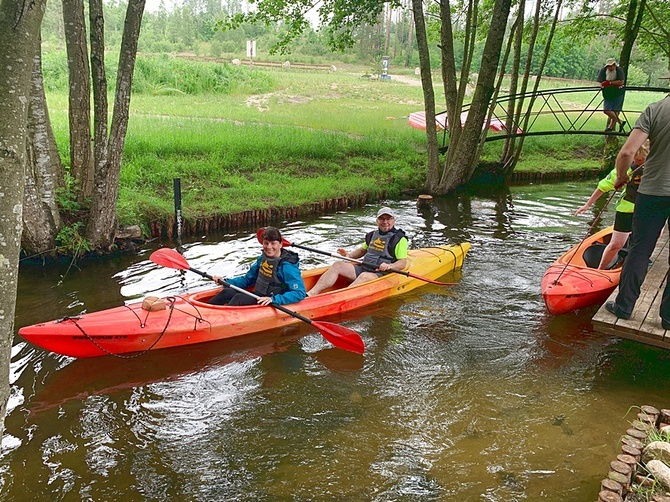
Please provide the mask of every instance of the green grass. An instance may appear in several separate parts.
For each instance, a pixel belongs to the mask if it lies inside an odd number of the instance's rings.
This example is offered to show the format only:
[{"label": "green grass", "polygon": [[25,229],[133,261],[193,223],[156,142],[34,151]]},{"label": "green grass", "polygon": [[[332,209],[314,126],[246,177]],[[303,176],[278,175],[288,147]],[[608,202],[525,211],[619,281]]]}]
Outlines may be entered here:
[{"label": "green grass", "polygon": [[[189,218],[228,214],[251,209],[293,206],[337,197],[386,192],[393,197],[405,189],[420,189],[425,179],[425,132],[408,127],[408,113],[423,109],[422,87],[395,81],[378,81],[360,78],[366,71],[353,69],[331,73],[249,69],[216,64],[177,61],[167,58],[156,58],[138,65],[133,97],[121,175],[118,208],[120,223],[129,224],[172,216],[172,186],[175,176],[182,179],[184,217]],[[604,140],[596,136],[549,136],[527,138],[518,170],[543,172],[598,168]],[[62,158],[68,163],[67,91],[47,84],[50,113]],[[485,146],[483,159],[497,160],[503,142],[490,142]],[[579,94],[566,99],[574,108],[585,107],[592,95]],[[642,110],[654,98],[630,96],[627,103]],[[556,127],[549,116],[541,116],[533,127],[538,130]],[[599,130],[604,124],[604,114],[596,112],[591,119]],[[62,76],[52,64],[48,75]],[[439,97],[442,85],[436,80],[436,92]],[[573,82],[559,82],[564,86],[580,85]]]}]

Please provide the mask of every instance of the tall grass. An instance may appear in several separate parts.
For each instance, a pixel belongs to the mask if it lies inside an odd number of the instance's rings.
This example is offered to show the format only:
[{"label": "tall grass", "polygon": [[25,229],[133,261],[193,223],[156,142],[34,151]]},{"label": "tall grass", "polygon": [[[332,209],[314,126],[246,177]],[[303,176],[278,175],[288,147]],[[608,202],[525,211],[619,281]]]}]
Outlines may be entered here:
[{"label": "tall grass", "polygon": [[[134,93],[156,95],[213,93],[218,94],[247,93],[267,92],[273,89],[275,84],[271,73],[252,72],[246,67],[223,63],[204,63],[162,55],[158,56],[147,56],[139,55],[136,60],[132,89]],[[46,91],[68,91],[68,81],[67,56],[64,51],[55,51],[42,54],[42,64]],[[118,65],[118,52],[105,53],[105,68],[109,91],[113,93],[116,84]]]}]

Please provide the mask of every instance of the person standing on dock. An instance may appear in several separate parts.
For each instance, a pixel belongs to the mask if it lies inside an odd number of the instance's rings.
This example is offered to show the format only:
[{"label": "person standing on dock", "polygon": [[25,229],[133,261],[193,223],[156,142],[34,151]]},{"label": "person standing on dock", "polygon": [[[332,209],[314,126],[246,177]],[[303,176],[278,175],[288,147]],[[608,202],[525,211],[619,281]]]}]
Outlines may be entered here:
[{"label": "person standing on dock", "polygon": [[402,270],[407,266],[408,244],[404,231],[395,228],[395,213],[388,207],[382,207],[377,214],[377,229],[366,234],[365,243],[360,247],[348,253],[343,249],[337,249],[338,254],[345,257],[358,259],[363,258],[363,266],[343,261],[335,262],[319,279],[315,285],[307,292],[307,296],[313,296],[334,285],[340,275],[352,281],[351,286],[375,279],[391,269]]},{"label": "person standing on dock", "polygon": [[603,99],[603,112],[608,118],[605,131],[612,131],[618,123],[620,133],[623,132],[626,122],[621,120],[618,116],[622,109],[624,98],[624,91],[623,86],[625,82],[625,77],[623,69],[617,65],[615,58],[609,58],[599,72],[597,81],[601,83]]},{"label": "person standing on dock", "polygon": [[[645,172],[639,187],[633,216],[631,249],[623,265],[618,294],[615,301],[608,301],[604,307],[621,319],[628,319],[631,315],[647,273],[649,260],[658,239],[670,216],[670,96],[651,104],[642,112],[628,138],[618,154],[616,161],[617,176],[615,187],[622,187],[628,180],[628,170],[634,154],[648,137],[651,146],[649,155],[645,163]],[[663,329],[670,329],[670,282],[666,282],[661,304],[660,313]]]}]

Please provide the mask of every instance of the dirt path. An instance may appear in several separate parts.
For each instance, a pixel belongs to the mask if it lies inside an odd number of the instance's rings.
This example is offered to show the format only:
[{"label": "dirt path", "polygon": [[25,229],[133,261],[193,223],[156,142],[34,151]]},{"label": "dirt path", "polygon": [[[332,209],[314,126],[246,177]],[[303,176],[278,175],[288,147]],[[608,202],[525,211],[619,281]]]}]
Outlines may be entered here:
[{"label": "dirt path", "polygon": [[415,86],[421,86],[421,80],[418,78],[414,78],[406,76],[400,75],[391,75],[391,79],[400,82],[410,85]]}]

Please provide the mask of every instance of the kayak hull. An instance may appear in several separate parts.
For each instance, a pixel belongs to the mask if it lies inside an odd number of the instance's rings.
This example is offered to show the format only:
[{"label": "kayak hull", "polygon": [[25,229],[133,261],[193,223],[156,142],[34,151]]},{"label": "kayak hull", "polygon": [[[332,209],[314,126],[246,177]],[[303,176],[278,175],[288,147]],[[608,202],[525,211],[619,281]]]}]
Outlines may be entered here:
[{"label": "kayak hull", "polygon": [[[302,321],[271,307],[254,306],[216,306],[205,303],[221,289],[212,289],[164,298],[165,309],[153,311],[145,310],[140,301],[109,309],[22,327],[18,334],[31,343],[58,354],[80,358],[137,353],[142,351],[181,346],[241,336],[256,332],[285,327]],[[348,289],[342,279],[332,289],[286,307],[312,320],[321,319],[364,307],[409,291],[426,284],[426,282],[399,274],[392,273]],[[463,244],[419,249],[409,251],[410,270],[414,274],[435,280],[461,266],[471,244]],[[328,267],[324,267],[302,272],[308,290]]]},{"label": "kayak hull", "polygon": [[605,301],[619,284],[621,271],[621,263],[608,270],[602,270],[588,266],[584,255],[598,246],[602,249],[610,240],[613,228],[609,227],[583,240],[585,241],[573,247],[556,260],[546,271],[541,283],[542,296],[548,311],[554,315],[559,315],[595,305],[600,305]]}]

